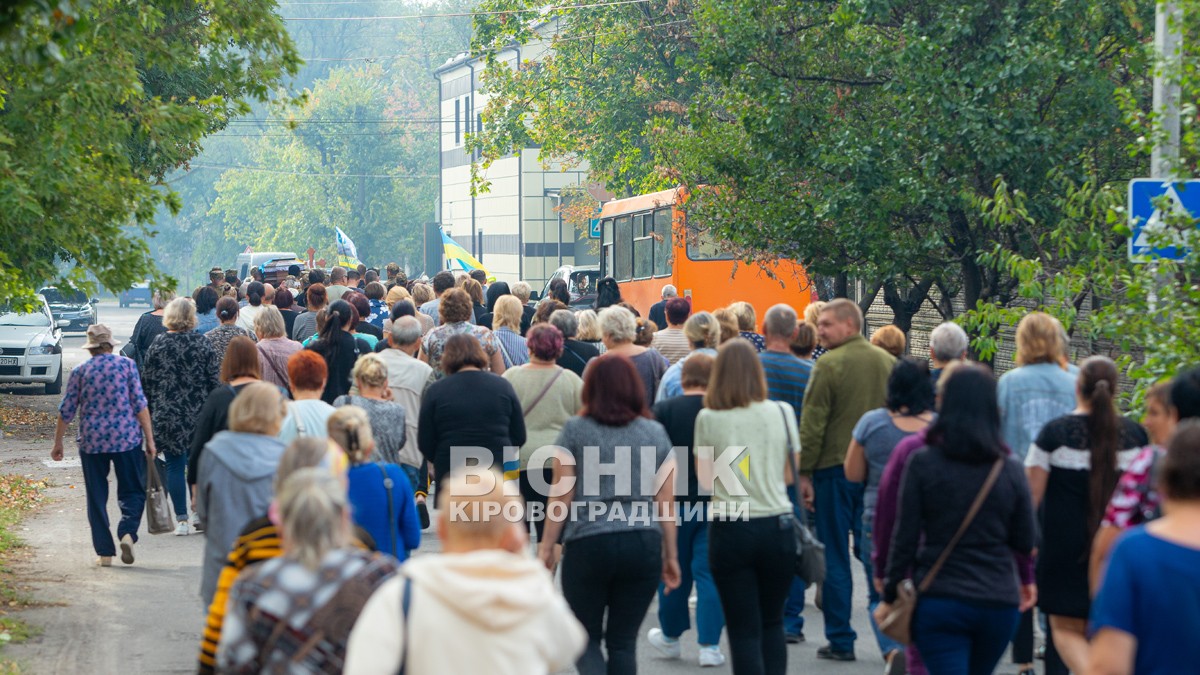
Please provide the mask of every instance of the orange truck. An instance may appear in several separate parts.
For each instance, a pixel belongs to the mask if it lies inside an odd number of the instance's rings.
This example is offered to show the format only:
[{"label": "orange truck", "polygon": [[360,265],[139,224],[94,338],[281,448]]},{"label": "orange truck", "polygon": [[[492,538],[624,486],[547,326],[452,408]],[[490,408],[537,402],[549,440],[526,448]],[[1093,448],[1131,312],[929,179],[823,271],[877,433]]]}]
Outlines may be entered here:
[{"label": "orange truck", "polygon": [[605,202],[598,216],[601,232],[601,278],[611,276],[618,282],[623,300],[635,306],[646,317],[651,306],[660,300],[663,285],[673,284],[681,296],[690,297],[694,311],[712,311],[739,301],[752,303],[760,322],[767,309],[776,304],[785,303],[792,306],[801,317],[808,304],[816,299],[815,291],[802,266],[794,261],[780,260],[765,266],[739,261],[711,233],[688,224],[682,208],[687,193],[681,188]]}]

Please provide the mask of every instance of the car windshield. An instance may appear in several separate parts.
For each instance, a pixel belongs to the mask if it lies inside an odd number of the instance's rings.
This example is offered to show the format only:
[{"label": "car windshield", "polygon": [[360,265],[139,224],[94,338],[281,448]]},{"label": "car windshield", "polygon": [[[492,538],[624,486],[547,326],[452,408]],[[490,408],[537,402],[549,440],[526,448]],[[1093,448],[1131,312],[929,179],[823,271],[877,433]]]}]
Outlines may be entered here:
[{"label": "car windshield", "polygon": [[44,327],[50,325],[50,319],[46,314],[41,312],[29,313],[20,313],[14,312],[10,306],[0,306],[0,326],[15,326]]},{"label": "car windshield", "polygon": [[590,301],[595,292],[596,285],[599,277],[599,270],[585,270],[587,271],[576,270],[571,273],[570,278],[569,287],[573,304],[581,300],[585,300]]},{"label": "car windshield", "polygon": [[88,300],[86,295],[80,291],[63,291],[53,288],[44,288],[40,292],[49,304],[87,304]]}]

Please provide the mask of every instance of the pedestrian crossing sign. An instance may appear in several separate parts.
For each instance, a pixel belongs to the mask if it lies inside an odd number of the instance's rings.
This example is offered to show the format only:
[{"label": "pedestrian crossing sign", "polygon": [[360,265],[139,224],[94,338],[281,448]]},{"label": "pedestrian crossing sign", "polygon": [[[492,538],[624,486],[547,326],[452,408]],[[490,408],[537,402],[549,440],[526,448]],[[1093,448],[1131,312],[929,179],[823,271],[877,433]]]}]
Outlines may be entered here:
[{"label": "pedestrian crossing sign", "polygon": [[1200,215],[1200,180],[1186,181],[1174,181],[1157,178],[1131,180],[1129,184],[1128,210],[1131,233],[1128,244],[1130,259],[1136,262],[1144,262],[1154,259],[1180,260],[1191,252],[1181,242],[1175,245],[1167,245],[1162,241],[1154,242],[1155,234],[1164,232],[1173,218],[1190,218],[1194,223]]}]

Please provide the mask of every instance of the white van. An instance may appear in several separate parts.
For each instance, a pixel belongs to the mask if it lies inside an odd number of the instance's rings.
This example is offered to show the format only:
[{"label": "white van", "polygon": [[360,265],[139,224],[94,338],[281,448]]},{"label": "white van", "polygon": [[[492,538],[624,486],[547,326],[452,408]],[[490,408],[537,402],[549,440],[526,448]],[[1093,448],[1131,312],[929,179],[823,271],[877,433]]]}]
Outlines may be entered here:
[{"label": "white van", "polygon": [[245,280],[249,278],[249,272],[251,268],[256,268],[265,263],[273,260],[284,259],[295,259],[299,257],[295,254],[290,252],[253,252],[240,254],[237,258],[235,265],[239,279]]}]

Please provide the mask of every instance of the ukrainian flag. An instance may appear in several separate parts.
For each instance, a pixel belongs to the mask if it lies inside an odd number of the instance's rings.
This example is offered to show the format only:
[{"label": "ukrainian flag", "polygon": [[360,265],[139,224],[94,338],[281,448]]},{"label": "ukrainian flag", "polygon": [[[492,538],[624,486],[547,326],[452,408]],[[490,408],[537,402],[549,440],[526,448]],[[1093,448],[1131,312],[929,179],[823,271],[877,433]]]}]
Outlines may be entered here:
[{"label": "ukrainian flag", "polygon": [[[443,229],[441,233],[447,268],[458,268],[464,271],[481,270],[487,273],[486,268],[460,245],[447,235]],[[488,272],[487,280],[491,282],[495,281],[495,277]]]}]

